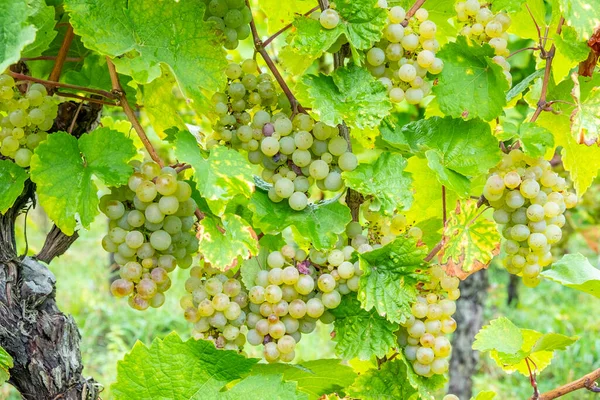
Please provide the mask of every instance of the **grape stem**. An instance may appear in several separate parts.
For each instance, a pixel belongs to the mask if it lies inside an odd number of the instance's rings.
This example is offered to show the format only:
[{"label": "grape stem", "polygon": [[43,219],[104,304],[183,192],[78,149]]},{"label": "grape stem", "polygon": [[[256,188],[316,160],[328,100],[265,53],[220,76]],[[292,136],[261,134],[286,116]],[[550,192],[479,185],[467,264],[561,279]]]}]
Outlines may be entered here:
[{"label": "grape stem", "polygon": [[446,189],[444,185],[442,185],[442,203],[443,221],[443,225],[445,229],[447,221],[447,216],[446,197]]},{"label": "grape stem", "polygon": [[26,75],[18,73],[13,72],[9,70],[4,72],[17,80],[29,81],[41,84],[50,89],[56,88],[60,87],[94,94],[102,96],[106,98],[112,99],[116,99],[118,97],[110,92],[103,90],[94,89],[82,86],[73,85],[54,81],[40,79],[36,78]]},{"label": "grape stem", "polygon": [[[537,108],[531,118],[530,122],[535,122],[543,110],[544,111],[552,111],[551,103],[546,101],[553,59],[555,55],[556,49],[555,45],[553,43],[549,50],[546,52],[542,46],[540,47],[541,55],[546,61],[544,75],[540,97],[540,99],[537,104]],[[563,22],[564,24],[564,17],[561,17],[557,28],[557,34],[561,33]],[[536,26],[540,35],[540,44],[541,46],[542,40],[539,28],[536,22]]]},{"label": "grape stem", "polygon": [[[27,61],[52,60],[56,60],[58,56],[39,56],[37,57],[24,57],[19,60],[26,62]],[[64,62],[80,62],[84,60],[84,58],[82,57],[66,57]]]},{"label": "grape stem", "polygon": [[[250,22],[251,29],[256,52],[260,54],[269,69],[274,76],[283,91],[290,102],[295,115],[297,112],[306,113],[306,111],[300,104],[281,75],[275,64],[266,50],[264,45],[258,33],[253,16]],[[246,4],[249,9],[252,10],[249,0],[246,0]]]},{"label": "grape stem", "polygon": [[112,84],[112,92],[117,98],[118,105],[120,105],[134,128],[143,144],[150,156],[161,168],[165,166],[165,164],[159,156],[148,138],[143,128],[139,122],[133,110],[127,101],[125,92],[122,87],[117,74],[115,66],[111,59],[107,55],[106,60],[108,69]]},{"label": "grape stem", "polygon": [[508,57],[506,58],[510,58],[513,57],[515,55],[524,51],[531,50],[535,51],[540,50],[540,48],[536,46],[532,46],[534,47],[527,47],[520,49],[513,51],[515,52],[510,53]]},{"label": "grape stem", "polygon": [[58,82],[69,50],[71,44],[74,37],[73,26],[69,23],[67,26],[67,28],[64,39],[59,50],[55,63],[49,77],[49,80]]},{"label": "grape stem", "polygon": [[117,104],[115,103],[102,100],[89,97],[81,96],[75,94],[63,92],[57,92],[59,91],[55,92],[56,95],[62,97],[73,98],[86,101],[92,103],[100,104],[104,105],[113,106],[117,106]]},{"label": "grape stem", "polygon": [[[293,22],[291,22],[272,35],[263,42],[263,47],[267,47],[271,42],[284,32],[293,26]],[[319,9],[319,6],[316,6],[302,15],[304,16],[308,16],[314,12],[315,11]]]},{"label": "grape stem", "polygon": [[69,127],[67,131],[71,135],[75,127],[77,120],[77,119],[82,108],[84,103],[85,102],[81,101],[76,111]]},{"label": "grape stem", "polygon": [[[550,391],[543,393],[537,398],[540,400],[551,400],[560,397],[564,396],[564,395],[583,388],[595,393],[600,393],[600,387],[597,386],[596,380],[600,379],[600,368],[572,382],[566,384]],[[533,396],[530,400],[534,400]]]},{"label": "grape stem", "polygon": [[405,18],[405,20],[400,24],[405,27],[409,24],[409,20],[416,12],[416,11],[422,7],[426,0],[417,0],[413,5],[407,12]]}]

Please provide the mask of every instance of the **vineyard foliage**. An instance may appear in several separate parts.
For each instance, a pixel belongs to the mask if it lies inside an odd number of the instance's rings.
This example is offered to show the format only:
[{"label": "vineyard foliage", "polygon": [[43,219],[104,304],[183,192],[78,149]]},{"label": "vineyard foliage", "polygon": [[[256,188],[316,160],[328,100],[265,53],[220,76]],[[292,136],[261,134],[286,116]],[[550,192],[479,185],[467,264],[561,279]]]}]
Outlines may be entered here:
[{"label": "vineyard foliage", "polygon": [[[456,0],[301,0],[282,2],[270,0],[4,0],[0,7],[0,213],[6,213],[32,181],[38,203],[65,237],[88,228],[97,217],[110,220],[102,245],[118,265],[118,276],[110,288],[117,299],[140,311],[162,306],[172,284],[169,274],[177,268],[189,270],[180,313],[190,324],[190,331],[155,339],[149,347],[138,342],[119,364],[112,393],[117,399],[205,399],[282,398],[430,399],[446,385],[460,284],[498,258],[497,264],[535,288],[543,278],[600,298],[599,271],[581,254],[560,255],[565,219],[600,171],[600,84],[598,72],[600,5],[585,0]],[[482,328],[472,348],[489,354],[503,370],[529,376],[530,362],[541,372],[550,365],[554,352],[573,344],[578,338],[517,327],[503,316]],[[318,324],[329,325],[338,358],[294,363],[295,349]],[[87,133],[77,131],[77,116],[84,103],[103,109],[104,114]],[[7,380],[13,359],[0,348],[0,382]],[[79,107],[72,121],[62,121],[66,105]],[[264,361],[245,355],[250,346],[261,348]],[[493,399],[494,392],[481,392],[475,399]]]}]

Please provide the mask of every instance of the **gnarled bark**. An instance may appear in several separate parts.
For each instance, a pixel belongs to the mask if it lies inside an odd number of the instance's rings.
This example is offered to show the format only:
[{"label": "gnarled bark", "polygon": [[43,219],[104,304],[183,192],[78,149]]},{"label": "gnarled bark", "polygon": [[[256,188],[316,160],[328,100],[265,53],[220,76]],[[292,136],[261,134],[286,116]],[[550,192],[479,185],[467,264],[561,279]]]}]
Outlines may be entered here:
[{"label": "gnarled bark", "polygon": [[461,296],[457,301],[457,310],[454,317],[457,323],[457,327],[452,340],[452,354],[449,371],[450,379],[448,392],[456,395],[460,398],[469,399],[472,395],[472,377],[476,370],[479,359],[479,353],[471,349],[475,337],[483,323],[484,302],[487,296],[488,281],[486,270],[481,270],[462,282],[460,286]]}]

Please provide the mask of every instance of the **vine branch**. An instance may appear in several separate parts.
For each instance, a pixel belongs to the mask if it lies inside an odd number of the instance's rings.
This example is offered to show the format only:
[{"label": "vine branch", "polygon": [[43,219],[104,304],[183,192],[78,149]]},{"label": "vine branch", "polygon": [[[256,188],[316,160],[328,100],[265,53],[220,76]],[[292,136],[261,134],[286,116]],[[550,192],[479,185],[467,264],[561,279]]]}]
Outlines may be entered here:
[{"label": "vine branch", "polygon": [[132,124],[139,137],[150,156],[161,168],[165,166],[164,162],[159,156],[149,140],[135,113],[127,101],[125,92],[122,87],[117,74],[115,66],[108,56],[106,58],[108,69],[112,84],[112,92],[118,99],[118,103],[122,108],[127,117]]},{"label": "vine branch", "polygon": [[60,77],[70,46],[74,37],[73,26],[69,23],[67,26],[67,28],[63,42],[60,48],[54,65],[49,77],[49,81],[58,81]]},{"label": "vine branch", "polygon": [[[544,393],[540,394],[538,397],[539,400],[550,400],[555,399],[577,390],[584,388],[595,393],[600,393],[600,387],[597,386],[596,380],[600,379],[600,368],[574,381]],[[533,395],[530,400],[534,400]]]},{"label": "vine branch", "polygon": [[[306,111],[299,103],[280,73],[272,59],[266,50],[265,45],[260,38],[253,16],[250,22],[250,25],[252,34],[256,52],[260,54],[270,71],[274,76],[276,80],[290,102],[294,113],[299,112],[306,113]],[[252,10],[249,0],[246,0],[246,4],[249,9]]]},{"label": "vine branch", "polygon": [[24,74],[13,72],[9,70],[6,73],[13,77],[16,80],[29,81],[42,84],[48,89],[61,88],[71,89],[79,91],[86,92],[102,96],[106,98],[113,99],[117,99],[117,96],[110,92],[103,90],[95,89],[82,86],[74,85],[36,78]]},{"label": "vine branch", "polygon": [[405,18],[405,20],[400,24],[405,27],[408,25],[409,20],[416,12],[416,11],[422,7],[426,0],[417,0],[413,5],[407,12]]}]

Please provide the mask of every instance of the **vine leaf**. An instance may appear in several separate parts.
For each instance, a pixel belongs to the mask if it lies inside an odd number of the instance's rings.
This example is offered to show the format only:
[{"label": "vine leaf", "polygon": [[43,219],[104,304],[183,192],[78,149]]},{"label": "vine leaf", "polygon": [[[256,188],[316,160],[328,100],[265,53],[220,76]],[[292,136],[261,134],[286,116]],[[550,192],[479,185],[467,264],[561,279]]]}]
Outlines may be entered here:
[{"label": "vine leaf", "polygon": [[573,73],[572,77],[574,84],[571,94],[576,105],[571,114],[571,132],[578,143],[590,146],[598,142],[600,133],[600,88],[596,87],[592,88],[585,98],[582,98],[580,86],[577,74]]},{"label": "vine leaf", "polygon": [[425,268],[423,260],[427,253],[424,246],[418,247],[416,241],[411,238],[400,238],[385,246],[359,255],[360,267],[364,272],[360,279],[359,284],[358,298],[362,306],[367,312],[375,308],[380,315],[395,323],[403,323],[411,316],[411,306],[416,300],[418,292],[416,288],[417,283],[423,280],[423,275],[418,272]]},{"label": "vine leaf", "polygon": [[315,20],[308,16],[299,16],[294,23],[294,30],[288,38],[288,45],[280,52],[283,63],[293,74],[300,75],[315,61],[319,58],[337,42],[348,42],[351,50],[353,59],[356,64],[361,62],[358,50],[368,49],[381,38],[387,15],[384,9],[377,7],[377,0],[336,0],[335,5],[340,17],[340,22],[334,29],[324,29],[318,20]]},{"label": "vine leaf", "polygon": [[21,52],[25,46],[34,42],[36,33],[36,27],[27,22],[28,16],[28,10],[27,3],[21,0],[8,0],[0,2],[0,23],[2,27],[2,40],[0,40],[0,71],[3,71],[12,64],[17,62],[21,56]]},{"label": "vine leaf", "polygon": [[469,178],[485,174],[501,160],[501,153],[498,147],[498,141],[492,134],[488,124],[480,120],[473,120],[465,121],[461,119],[434,117],[402,125],[400,116],[395,115],[386,121],[385,128],[382,129],[382,138],[385,143],[401,152],[408,151],[418,156],[427,158],[429,167],[434,170],[440,183],[450,188],[461,196],[468,196],[470,184]]},{"label": "vine leaf", "polygon": [[27,172],[10,160],[0,160],[0,214],[5,213],[14,203],[23,191],[24,187],[24,184],[28,177]]},{"label": "vine leaf", "polygon": [[537,125],[536,123],[526,122],[519,127],[519,139],[522,145],[522,150],[530,156],[536,158],[543,157],[548,150],[554,148],[554,138],[551,132],[545,128]]},{"label": "vine leaf", "polygon": [[[199,237],[199,252],[203,255],[204,259],[214,267],[224,271],[235,267],[238,263],[238,258],[243,259],[247,259],[258,253],[258,241],[253,229],[242,218],[237,215],[231,214],[224,214],[220,220],[214,217],[208,215],[200,222]],[[224,232],[219,229],[219,225],[222,225]]]},{"label": "vine leaf", "polygon": [[520,10],[522,5],[527,0],[495,0],[492,5],[493,12],[505,11],[511,13],[516,12]]},{"label": "vine leaf", "polygon": [[248,206],[253,213],[252,225],[266,234],[276,234],[281,232],[289,226],[293,226],[302,236],[310,240],[316,249],[327,249],[333,247],[338,240],[338,236],[345,231],[346,225],[352,220],[350,210],[336,199],[331,200],[317,204],[309,204],[303,211],[293,211],[286,202],[273,203],[263,191],[257,190],[252,197]]},{"label": "vine leaf", "polygon": [[554,43],[557,49],[556,54],[561,54],[570,61],[577,63],[586,59],[590,51],[590,48],[586,41],[580,41],[577,37],[576,31],[570,26],[563,26],[560,34],[554,34],[553,37]]},{"label": "vine leaf", "polygon": [[493,62],[494,51],[491,46],[485,44],[481,46],[475,43],[467,43],[467,39],[463,36],[458,36],[456,42],[447,43],[437,54],[444,62],[444,68],[438,76],[438,84],[433,87],[434,93],[436,94],[440,109],[445,114],[457,118],[461,117],[466,119],[479,118],[489,121],[497,117],[501,114],[506,103],[505,93],[509,88],[508,83],[502,72],[502,68]]},{"label": "vine leaf", "polygon": [[336,353],[345,359],[351,359],[357,357],[364,360],[373,356],[382,357],[396,344],[396,337],[394,332],[398,330],[399,325],[388,321],[374,310],[368,311],[362,309],[360,303],[355,295],[345,295],[342,299],[341,303],[337,308],[329,311],[336,317],[334,324],[334,329],[335,335],[333,339],[336,343]]},{"label": "vine leaf", "polygon": [[219,350],[209,341],[191,339],[184,342],[174,332],[163,339],[155,339],[149,347],[138,341],[133,348],[117,365],[117,380],[111,388],[116,400],[132,399],[147,400],[166,398],[177,400],[240,400],[252,398],[282,398],[296,400],[305,400],[306,396],[296,391],[296,384],[291,382],[283,382],[280,375],[250,376],[232,385],[232,382],[237,381],[250,372],[259,359],[248,358],[233,351]]},{"label": "vine leaf", "polygon": [[206,154],[201,150],[195,137],[188,131],[180,131],[175,142],[175,154],[180,161],[190,164],[194,169],[197,188],[200,194],[207,202],[212,212],[218,215],[223,214],[228,203],[237,196],[241,195],[246,198],[250,198],[255,187],[253,178],[252,167],[241,153],[223,146],[217,146],[211,150],[207,158],[202,155]]},{"label": "vine leaf", "polygon": [[563,285],[595,296],[600,298],[600,271],[590,263],[586,257],[578,253],[576,254],[566,254],[558,261],[552,264],[552,267],[542,272],[542,275],[546,278]]},{"label": "vine leaf", "polygon": [[221,43],[222,39],[214,28],[213,24],[198,17],[203,15],[206,7],[205,2],[198,0],[191,0],[180,2],[157,3],[152,0],[65,0],[65,7],[71,17],[70,21],[76,34],[81,36],[83,43],[90,49],[111,57],[119,72],[132,76],[138,83],[147,84],[161,75],[161,63],[170,67],[185,95],[195,101],[198,107],[208,106],[209,102],[201,90],[212,91],[220,90],[225,83],[222,72],[228,64]]},{"label": "vine leaf", "polygon": [[[550,131],[554,136],[555,146],[561,148],[562,161],[565,170],[569,171],[571,179],[578,195],[582,196],[592,184],[600,169],[600,146],[587,146],[579,144],[571,133],[571,122],[569,118],[575,108],[572,104],[573,99],[570,94],[575,84],[572,80],[567,79],[548,92],[548,101],[561,100],[552,104],[553,109],[558,113],[543,112],[536,122]],[[585,101],[588,96],[596,87],[600,86],[600,76],[596,74],[590,79],[578,77],[578,81],[580,89],[580,98]]]},{"label": "vine leaf", "polygon": [[411,175],[404,170],[407,165],[407,160],[400,155],[388,152],[384,152],[371,164],[360,164],[355,170],[348,172],[343,172],[342,176],[347,186],[368,197],[372,197],[376,203],[380,205],[380,211],[391,214],[396,209],[409,209],[413,201],[413,197],[411,189],[412,180]]},{"label": "vine leaf", "polygon": [[581,40],[588,40],[593,33],[595,28],[600,24],[600,9],[594,6],[587,0],[557,0],[560,6],[560,10],[568,25],[574,29]]},{"label": "vine leaf", "polygon": [[448,274],[456,276],[463,280],[475,272],[488,266],[494,256],[499,254],[501,237],[494,222],[482,216],[482,211],[477,206],[477,200],[468,199],[457,201],[455,211],[451,213],[443,232],[442,245],[439,255],[440,264]]},{"label": "vine leaf", "polygon": [[10,377],[9,371],[14,365],[12,357],[0,346],[0,386],[4,384]]},{"label": "vine leaf", "polygon": [[268,33],[272,34],[278,31],[293,21],[296,15],[301,15],[309,11],[312,7],[312,3],[304,0],[300,0],[287,3],[283,7],[280,0],[259,0],[259,6],[267,17],[267,21]]},{"label": "vine leaf", "polygon": [[27,0],[28,18],[27,22],[33,25],[36,31],[35,36],[35,40],[24,48],[21,57],[35,57],[39,56],[50,47],[50,45],[58,33],[55,29],[56,22],[55,19],[55,8],[46,4],[45,0]]},{"label": "vine leaf", "polygon": [[413,387],[407,377],[409,368],[403,360],[395,360],[384,363],[379,370],[375,369],[370,369],[365,373],[360,375],[348,390],[348,392],[352,397],[364,400],[377,400],[386,398],[391,399],[408,399],[417,393],[417,389]]},{"label": "vine leaf", "polygon": [[319,115],[320,121],[333,126],[344,123],[360,129],[376,127],[380,124],[382,119],[388,115],[392,106],[385,86],[374,77],[366,70],[355,65],[338,69],[331,75],[306,75],[302,77],[303,84],[312,102],[314,112]]},{"label": "vine leaf", "polygon": [[543,334],[534,330],[519,328],[506,318],[502,317],[491,321],[489,325],[484,326],[476,336],[473,345],[473,349],[489,353],[492,358],[504,371],[509,372],[517,371],[525,376],[529,376],[526,359],[533,362],[539,373],[551,363],[555,351],[564,349],[577,341],[578,337],[571,337],[555,333]]},{"label": "vine leaf", "polygon": [[298,390],[308,395],[309,400],[316,400],[321,399],[323,395],[335,392],[339,394],[343,394],[344,390],[353,383],[357,375],[355,371],[350,367],[342,364],[339,359],[321,359],[297,364],[284,364],[280,363],[272,364],[256,364],[250,373],[262,376],[268,374],[283,374],[283,381],[295,381],[298,385]]},{"label": "vine leaf", "polygon": [[133,169],[127,162],[137,153],[133,142],[122,133],[108,128],[98,128],[90,133],[82,135],[79,140],[65,132],[57,132],[49,135],[47,140],[37,147],[32,158],[30,171],[32,181],[36,183],[39,202],[53,222],[66,234],[70,236],[74,233],[77,217],[83,227],[88,228],[98,213],[97,185],[92,180],[93,175],[109,186],[117,186],[126,184]]},{"label": "vine leaf", "polygon": [[473,400],[491,400],[495,398],[496,397],[496,393],[492,391],[481,391],[475,396],[470,399]]}]

